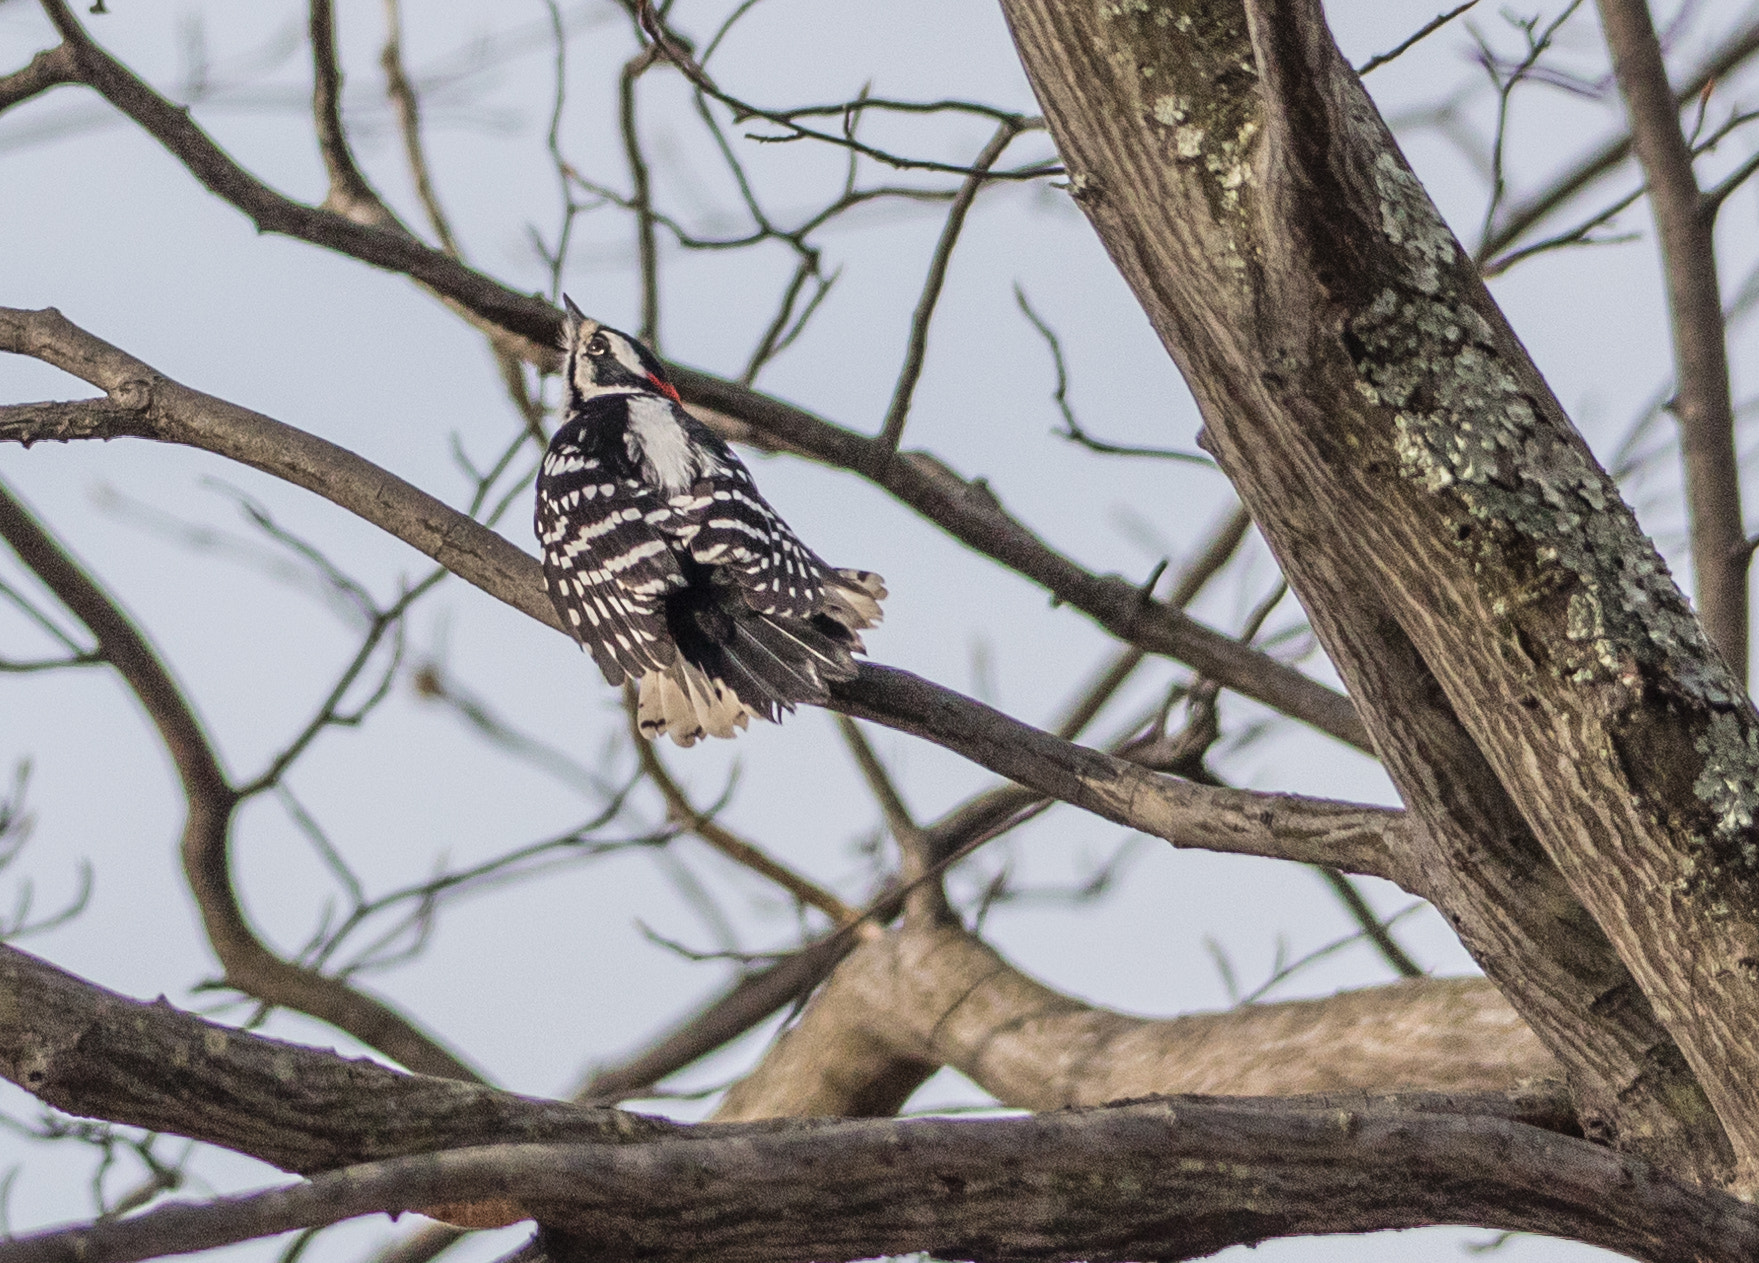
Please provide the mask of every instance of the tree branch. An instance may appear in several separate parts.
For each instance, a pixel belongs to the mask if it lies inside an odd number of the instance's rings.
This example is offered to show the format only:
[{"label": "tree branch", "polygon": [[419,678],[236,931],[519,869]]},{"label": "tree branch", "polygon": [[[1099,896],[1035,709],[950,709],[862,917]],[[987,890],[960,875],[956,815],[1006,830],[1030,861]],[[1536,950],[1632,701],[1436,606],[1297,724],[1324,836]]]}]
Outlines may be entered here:
[{"label": "tree branch", "polygon": [[526,1140],[613,1140],[668,1132],[672,1125],[636,1116],[523,1097],[462,1080],[399,1072],[368,1059],[354,1059],[229,1028],[174,1008],[162,999],[148,1004],[115,994],[9,946],[0,949],[0,1074],[49,1105],[71,1114],[177,1134],[244,1153],[289,1172],[308,1173],[371,1160],[468,1144]]},{"label": "tree branch", "polygon": [[988,172],[1021,130],[1018,121],[1004,120],[973,162],[971,173],[967,175],[950,206],[911,320],[906,352],[878,438],[879,445],[888,452],[897,452],[927,351],[929,326],[959,237],[969,210],[987,181]]},{"label": "tree branch", "polygon": [[[1732,1198],[1690,1189],[1632,1159],[1513,1120],[1570,1126],[1553,1097],[1465,1093],[1391,1098],[1189,1099],[997,1121],[786,1124],[693,1129],[608,1110],[587,1110],[398,1071],[228,1029],[160,1003],[136,1004],[0,945],[0,1074],[60,1108],[217,1142],[302,1172],[368,1162],[290,1190],[158,1213],[0,1244],[0,1263],[64,1259],[116,1263],[316,1223],[375,1210],[417,1210],[456,1201],[515,1201],[557,1229],[595,1238],[615,1257],[848,1258],[920,1248],[959,1258],[1176,1258],[1270,1235],[1460,1222],[1555,1233],[1656,1259],[1732,1258],[1759,1246],[1759,1218]],[[434,1150],[486,1143],[520,1146],[530,1163],[476,1149]]]},{"label": "tree branch", "polygon": [[381,57],[381,66],[386,79],[386,93],[396,112],[407,165],[419,199],[442,250],[451,257],[462,258],[462,253],[434,187],[422,139],[419,97],[405,71],[402,60],[402,28],[400,0],[384,0],[387,34]]},{"label": "tree branch", "polygon": [[66,43],[38,52],[27,65],[16,71],[0,76],[0,113],[57,85],[77,81],[75,61]]},{"label": "tree branch", "polygon": [[871,439],[834,425],[799,408],[690,368],[674,367],[673,376],[688,401],[707,419],[728,418],[733,436],[801,453],[832,466],[861,473],[959,541],[1045,588],[1057,602],[1079,610],[1115,636],[1145,650],[1182,660],[1207,678],[1312,726],[1347,744],[1372,753],[1368,735],[1348,698],[1264,654],[1210,629],[1164,603],[1145,597],[1139,587],[1116,576],[1098,576],[1051,549],[1006,510],[983,480],[967,481],[928,452],[903,452],[894,458]]},{"label": "tree branch", "polygon": [[337,212],[358,223],[407,233],[358,169],[341,120],[342,78],[335,45],[333,0],[310,0],[308,30],[314,65],[313,111],[314,130],[329,179],[329,189],[321,208]]},{"label": "tree branch", "polygon": [[894,1113],[921,1079],[943,1065],[959,1071],[1004,1106],[1039,1111],[1173,1093],[1285,1096],[1342,1089],[1380,1091],[1391,1086],[1444,1093],[1509,1091],[1524,1080],[1559,1080],[1561,1068],[1491,984],[1482,979],[1420,979],[1303,1001],[1247,1005],[1228,1011],[1150,1020],[1092,1007],[1029,978],[982,941],[956,926],[905,923],[851,953],[752,1072],[730,1090],[714,1117],[719,1121]]},{"label": "tree branch", "polygon": [[860,913],[833,894],[784,866],[758,847],[717,822],[712,816],[699,812],[665,766],[654,743],[641,734],[634,705],[626,705],[630,737],[644,774],[659,792],[671,820],[691,832],[728,859],[776,884],[802,905],[817,908],[839,925],[855,921]]},{"label": "tree branch", "polygon": [[[834,688],[835,708],[930,739],[1046,796],[1066,801],[1179,845],[1291,858],[1406,881],[1388,832],[1398,829],[1399,812],[1195,786],[1065,742],[905,672],[864,664],[858,679]],[[197,447],[253,466],[315,492],[417,548],[460,577],[545,624],[560,628],[542,585],[537,561],[497,534],[351,452],[277,421],[181,385],[72,325],[54,311],[30,313],[0,308],[0,349],[37,356],[110,392],[113,403],[138,410],[124,432]],[[1126,603],[1144,608],[1142,595],[1119,580],[1103,581],[1123,588]],[[1251,658],[1256,652],[1207,630],[1205,634]],[[29,438],[10,425],[0,411],[0,437]]]},{"label": "tree branch", "polygon": [[825,1122],[723,1136],[705,1126],[699,1135],[620,1146],[509,1145],[390,1160],[318,1176],[306,1184],[194,1206],[173,1205],[135,1217],[0,1243],[0,1263],[120,1263],[226,1244],[371,1213],[419,1209],[442,1199],[516,1197],[537,1205],[547,1226],[544,1251],[557,1260],[634,1257],[664,1261],[711,1257],[733,1261],[840,1260],[916,1252],[974,1260],[1182,1260],[1270,1237],[1460,1223],[1565,1236],[1661,1263],[1747,1257],[1759,1246],[1759,1212],[1729,1196],[1694,1188],[1605,1149],[1500,1118],[1450,1116],[1368,1101],[1356,1108],[1177,1099],[1012,1119]]},{"label": "tree branch", "polygon": [[1748,660],[1748,571],[1724,320],[1714,245],[1714,207],[1706,202],[1694,173],[1691,149],[1684,132],[1646,0],[1600,0],[1601,18],[1628,113],[1633,147],[1644,173],[1657,228],[1669,300],[1677,387],[1673,409],[1680,428],[1697,606],[1707,634],[1737,678],[1746,680]]},{"label": "tree branch", "polygon": [[[1627,135],[1610,142],[1584,158],[1546,188],[1508,210],[1476,249],[1476,257],[1481,263],[1501,254],[1555,211],[1598,180],[1616,170],[1631,153],[1631,138]],[[1686,78],[1674,97],[1676,110],[1698,99],[1707,87],[1731,74],[1759,51],[1759,20],[1754,20],[1738,30]]]}]

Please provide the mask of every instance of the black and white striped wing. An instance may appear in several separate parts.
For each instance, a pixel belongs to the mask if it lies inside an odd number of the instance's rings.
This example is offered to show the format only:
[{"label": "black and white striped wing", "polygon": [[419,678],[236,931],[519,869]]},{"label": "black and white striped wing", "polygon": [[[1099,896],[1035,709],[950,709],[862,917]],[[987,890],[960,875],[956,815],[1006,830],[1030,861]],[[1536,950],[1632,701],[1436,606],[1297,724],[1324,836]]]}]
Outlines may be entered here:
[{"label": "black and white striped wing", "polygon": [[759,613],[805,620],[824,608],[826,567],[762,498],[744,466],[728,451],[724,471],[699,481],[689,493],[670,499],[676,518],[663,526],[685,540],[691,557],[699,563],[720,567],[735,580],[750,606]]},{"label": "black and white striped wing", "polygon": [[547,590],[566,627],[589,652],[611,684],[671,665],[677,652],[667,628],[662,601],[665,594],[686,584],[670,541],[655,525],[671,511],[641,483],[612,476],[570,443],[556,443],[547,454],[538,478],[536,523]]}]

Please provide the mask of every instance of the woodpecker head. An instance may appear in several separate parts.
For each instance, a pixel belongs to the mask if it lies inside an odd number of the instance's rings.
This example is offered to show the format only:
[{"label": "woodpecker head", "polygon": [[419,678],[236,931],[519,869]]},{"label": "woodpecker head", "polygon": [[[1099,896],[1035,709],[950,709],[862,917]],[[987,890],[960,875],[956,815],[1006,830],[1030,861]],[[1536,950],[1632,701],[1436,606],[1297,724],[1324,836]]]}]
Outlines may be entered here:
[{"label": "woodpecker head", "polygon": [[678,390],[667,380],[664,368],[656,356],[635,338],[587,318],[565,294],[564,345],[567,353],[566,374],[570,396],[576,403],[604,394],[659,393],[679,402]]}]

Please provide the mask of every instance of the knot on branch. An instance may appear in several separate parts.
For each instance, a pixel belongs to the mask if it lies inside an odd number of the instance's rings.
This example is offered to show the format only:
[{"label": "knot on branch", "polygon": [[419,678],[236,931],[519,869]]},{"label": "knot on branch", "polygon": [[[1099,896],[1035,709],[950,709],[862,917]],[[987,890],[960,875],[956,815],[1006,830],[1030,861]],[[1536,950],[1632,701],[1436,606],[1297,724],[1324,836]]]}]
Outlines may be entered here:
[{"label": "knot on branch", "polygon": [[108,392],[110,401],[119,408],[131,411],[144,412],[151,406],[154,386],[152,378],[131,378],[120,383]]}]

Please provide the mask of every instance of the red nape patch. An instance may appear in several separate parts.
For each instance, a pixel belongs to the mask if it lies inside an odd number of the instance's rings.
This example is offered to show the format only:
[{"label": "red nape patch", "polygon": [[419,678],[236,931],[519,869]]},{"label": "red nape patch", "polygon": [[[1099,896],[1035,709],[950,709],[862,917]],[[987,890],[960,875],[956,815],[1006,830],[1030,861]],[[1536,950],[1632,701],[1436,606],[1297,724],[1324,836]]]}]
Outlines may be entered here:
[{"label": "red nape patch", "polygon": [[677,389],[671,384],[649,373],[648,380],[655,388],[675,402],[682,403],[681,398]]}]

